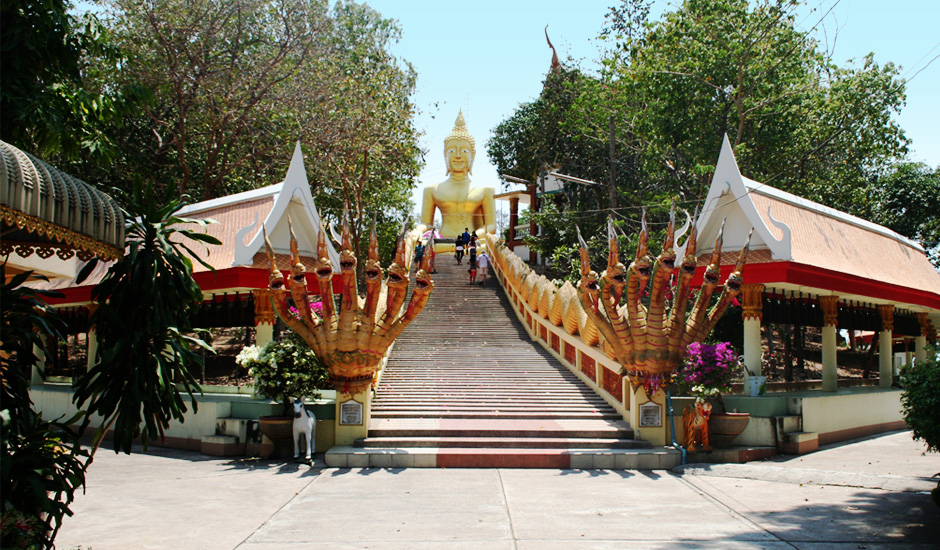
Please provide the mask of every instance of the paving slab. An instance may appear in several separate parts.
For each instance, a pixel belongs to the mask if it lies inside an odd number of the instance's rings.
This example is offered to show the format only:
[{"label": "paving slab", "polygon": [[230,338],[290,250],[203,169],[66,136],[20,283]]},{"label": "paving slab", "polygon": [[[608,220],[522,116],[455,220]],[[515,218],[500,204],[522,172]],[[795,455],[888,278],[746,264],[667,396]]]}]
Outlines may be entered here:
[{"label": "paving slab", "polygon": [[238,459],[221,459],[181,450],[151,447],[150,452],[142,453],[138,447],[132,455],[117,454],[103,448],[99,450],[87,474],[85,494],[79,494],[71,507],[75,515],[65,520],[56,541],[57,548],[106,550],[149,549],[207,550],[235,548],[299,492],[316,478],[317,471],[304,464]]},{"label": "paving slab", "polygon": [[533,470],[501,470],[516,538],[527,543],[579,544],[583,541],[615,541],[645,544],[660,541],[726,541],[753,542],[774,541],[772,537],[730,510],[720,507],[669,472],[630,470],[567,470],[555,473]]},{"label": "paving slab", "polygon": [[[805,472],[838,472],[847,479],[917,479],[936,465],[937,455],[922,455],[907,431],[824,449],[829,454],[738,465],[738,477],[663,470],[585,469],[464,469],[326,468],[321,457],[315,467],[274,461],[219,459],[179,450],[155,449],[148,454],[118,455],[101,450],[88,474],[88,493],[79,496],[56,542],[59,549],[192,549],[196,550],[431,549],[647,549],[684,548],[836,550],[919,550],[939,547],[940,512],[925,491],[799,482]],[[792,478],[775,476],[788,469]]]},{"label": "paving slab", "polygon": [[292,548],[297,544],[323,548],[368,547],[381,543],[386,547],[407,547],[450,548],[454,544],[478,545],[484,542],[493,543],[498,547],[511,547],[510,523],[501,489],[498,470],[392,469],[330,469],[322,472],[314,483],[307,487],[246,541],[242,547],[250,549],[262,544],[289,543]]}]

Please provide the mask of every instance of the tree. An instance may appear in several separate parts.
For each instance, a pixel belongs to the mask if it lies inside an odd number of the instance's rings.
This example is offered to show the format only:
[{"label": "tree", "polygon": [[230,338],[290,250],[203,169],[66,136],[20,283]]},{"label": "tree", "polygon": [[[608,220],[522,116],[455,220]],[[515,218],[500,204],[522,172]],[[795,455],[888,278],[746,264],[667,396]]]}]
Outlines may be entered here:
[{"label": "tree", "polygon": [[937,418],[940,413],[940,364],[936,348],[932,347],[927,350],[928,360],[907,365],[902,370],[901,379],[904,390],[901,397],[904,419],[913,432],[913,438],[925,442],[928,451],[940,452],[940,426],[937,422]]},{"label": "tree", "polygon": [[149,97],[147,90],[131,82],[119,87],[97,88],[91,84],[91,60],[112,64],[121,64],[121,53],[110,43],[110,37],[95,16],[89,12],[78,19],[68,13],[69,3],[64,0],[9,0],[0,9],[0,71],[3,75],[3,85],[0,89],[0,134],[3,140],[49,160],[75,161],[84,155],[98,162],[106,163],[117,155],[117,144],[113,138],[114,130],[121,120]]},{"label": "tree", "polygon": [[940,268],[940,218],[937,214],[940,210],[940,169],[929,167],[921,163],[907,162],[900,162],[889,166],[871,177],[872,187],[866,201],[861,201],[861,216],[920,242],[934,266]]},{"label": "tree", "polygon": [[365,5],[346,0],[331,6],[324,0],[196,0],[188,3],[169,0],[103,0],[111,12],[107,23],[117,44],[127,52],[128,63],[111,69],[99,68],[103,82],[138,82],[153,90],[154,101],[129,121],[119,138],[124,155],[109,167],[89,167],[84,179],[108,182],[126,190],[136,178],[159,189],[173,181],[179,191],[207,199],[274,183],[283,176],[294,141],[301,141],[307,158],[308,176],[326,221],[338,221],[345,202],[350,205],[355,245],[360,255],[365,253],[360,235],[375,215],[383,248],[390,256],[395,242],[382,237],[399,234],[398,227],[410,210],[410,195],[419,170],[420,155],[410,99],[416,80],[413,68],[389,55],[389,46],[401,36],[397,24]]},{"label": "tree", "polygon": [[[308,158],[312,173],[311,178],[319,206],[335,221],[348,203],[353,244],[358,257],[365,258],[372,219],[376,220],[382,262],[390,262],[394,254],[396,240],[412,210],[411,195],[420,167],[421,152],[417,143],[418,133],[413,124],[414,107],[409,99],[416,85],[416,74],[409,64],[401,66],[388,50],[391,44],[399,39],[401,31],[395,23],[364,4],[348,1],[338,3],[333,10],[333,38],[325,60],[325,73],[337,76],[326,81],[325,95],[331,100],[309,104],[297,116],[311,139]],[[361,275],[364,261],[357,264]],[[310,87],[302,80],[301,87]]]},{"label": "tree", "polygon": [[[704,199],[723,136],[728,134],[744,176],[851,213],[865,215],[876,175],[886,173],[907,154],[907,139],[892,118],[904,102],[904,85],[894,64],[877,65],[869,55],[859,65],[837,66],[809,33],[796,28],[797,0],[686,0],[658,21],[648,21],[648,0],[626,0],[612,9],[602,38],[612,45],[602,61],[600,75],[582,78],[574,100],[545,113],[524,105],[507,122],[525,121],[522,133],[544,131],[543,141],[558,140],[581,159],[593,159],[585,164],[605,174],[586,176],[592,168],[564,168],[574,175],[605,182],[609,169],[615,168],[619,218],[637,229],[639,205],[650,207],[651,222],[662,227],[666,206],[674,199],[690,211]],[[497,129],[498,143],[505,143],[511,152],[498,148],[490,154],[499,167],[501,159],[538,158],[530,144],[509,142]],[[604,162],[613,135],[614,165]],[[572,203],[568,211],[585,207]],[[570,217],[558,217],[566,225]]]}]

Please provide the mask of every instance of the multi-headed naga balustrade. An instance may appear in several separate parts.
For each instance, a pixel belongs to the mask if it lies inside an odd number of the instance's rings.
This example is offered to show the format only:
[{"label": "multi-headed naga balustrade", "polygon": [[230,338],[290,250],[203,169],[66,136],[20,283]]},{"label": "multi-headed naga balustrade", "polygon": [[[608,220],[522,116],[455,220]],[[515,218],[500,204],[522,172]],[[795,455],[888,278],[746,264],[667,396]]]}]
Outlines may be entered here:
[{"label": "multi-headed naga balustrade", "polygon": [[377,237],[373,226],[370,238],[368,257],[364,271],[366,291],[365,298],[359,298],[356,280],[357,259],[352,247],[348,223],[344,221],[340,259],[340,270],[342,278],[342,301],[337,312],[332,291],[333,266],[328,256],[325,234],[321,225],[319,233],[317,259],[314,269],[321,293],[322,311],[318,314],[312,310],[305,282],[306,269],[301,262],[296,238],[291,227],[291,275],[286,278],[275,265],[273,250],[265,234],[266,247],[270,263],[270,289],[275,310],[288,327],[298,333],[327,367],[335,388],[346,393],[357,393],[368,389],[388,349],[401,332],[423,309],[433,288],[433,282],[429,274],[429,254],[415,274],[415,284],[407,308],[402,311],[410,279],[406,251],[406,235],[404,231],[399,239],[394,262],[388,267],[387,278],[383,283],[383,271],[379,261]]},{"label": "multi-headed naga balustrade", "polygon": [[[692,311],[686,316],[691,281],[696,271],[696,232],[694,224],[687,240],[686,253],[679,267],[678,279],[669,305],[670,280],[676,268],[675,237],[675,218],[672,211],[662,251],[653,263],[648,253],[649,234],[644,214],[637,252],[634,260],[626,270],[619,259],[618,243],[612,220],[608,220],[609,251],[607,268],[600,276],[591,269],[586,244],[580,236],[581,276],[577,289],[579,299],[586,314],[603,336],[602,347],[606,354],[620,364],[633,385],[654,392],[671,381],[671,375],[681,362],[685,348],[691,343],[702,341],[741,290],[743,268],[750,242],[750,234],[716,304],[709,309],[709,304],[720,277],[720,260],[724,223],[719,231],[713,252]],[[641,297],[650,286],[649,307],[644,306]],[[620,304],[626,291],[625,303]]]}]

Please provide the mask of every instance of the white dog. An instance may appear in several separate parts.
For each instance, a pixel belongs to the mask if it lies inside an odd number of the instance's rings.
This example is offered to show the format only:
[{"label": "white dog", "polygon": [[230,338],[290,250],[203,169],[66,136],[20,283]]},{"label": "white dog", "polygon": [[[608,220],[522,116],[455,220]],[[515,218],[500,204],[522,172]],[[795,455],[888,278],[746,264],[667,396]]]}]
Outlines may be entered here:
[{"label": "white dog", "polygon": [[293,431],[294,449],[294,459],[297,459],[300,453],[300,438],[302,434],[306,439],[306,459],[308,462],[315,451],[316,444],[315,442],[316,418],[314,414],[305,408],[303,398],[296,398],[293,403],[294,411]]}]

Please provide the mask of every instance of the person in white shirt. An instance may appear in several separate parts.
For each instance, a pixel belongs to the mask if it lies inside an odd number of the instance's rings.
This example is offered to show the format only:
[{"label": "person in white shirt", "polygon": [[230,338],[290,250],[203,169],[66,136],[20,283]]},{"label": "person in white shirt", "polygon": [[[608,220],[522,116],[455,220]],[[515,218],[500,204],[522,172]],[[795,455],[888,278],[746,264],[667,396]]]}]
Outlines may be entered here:
[{"label": "person in white shirt", "polygon": [[489,262],[488,257],[485,252],[481,252],[477,259],[477,264],[481,278],[482,279],[480,284],[481,286],[485,285],[486,281],[487,274]]}]

